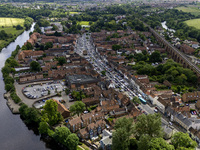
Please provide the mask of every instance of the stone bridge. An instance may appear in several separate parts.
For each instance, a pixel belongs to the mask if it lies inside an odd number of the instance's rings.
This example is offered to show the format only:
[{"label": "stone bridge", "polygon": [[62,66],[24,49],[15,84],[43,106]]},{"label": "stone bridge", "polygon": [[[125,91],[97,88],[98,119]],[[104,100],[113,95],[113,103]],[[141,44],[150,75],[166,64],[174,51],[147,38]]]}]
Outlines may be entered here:
[{"label": "stone bridge", "polygon": [[185,54],[180,51],[176,48],[170,43],[163,37],[159,34],[153,29],[147,25],[146,24],[144,25],[148,26],[149,30],[156,38],[161,46],[165,47],[166,51],[171,55],[173,60],[183,65],[184,69],[185,68],[191,69],[194,73],[195,72],[199,79],[200,79],[200,68],[198,67],[189,60],[185,55]]}]

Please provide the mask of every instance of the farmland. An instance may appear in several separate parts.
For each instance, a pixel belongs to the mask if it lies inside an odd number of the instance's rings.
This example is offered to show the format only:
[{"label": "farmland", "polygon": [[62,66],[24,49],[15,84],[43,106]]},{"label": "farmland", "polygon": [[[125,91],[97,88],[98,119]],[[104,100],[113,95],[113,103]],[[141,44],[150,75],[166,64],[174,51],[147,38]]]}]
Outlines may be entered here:
[{"label": "farmland", "polygon": [[200,29],[200,19],[190,19],[192,20],[188,20],[184,22],[189,26],[195,27],[196,29]]},{"label": "farmland", "polygon": [[1,26],[8,27],[12,27],[18,25],[22,25],[22,27],[24,23],[24,19],[14,18],[0,18],[0,26],[3,27]]},{"label": "farmland", "polygon": [[187,12],[192,14],[196,16],[200,15],[200,9],[196,8],[198,7],[191,6],[187,6],[189,7],[177,7],[176,9],[180,11],[182,10],[183,12]]}]

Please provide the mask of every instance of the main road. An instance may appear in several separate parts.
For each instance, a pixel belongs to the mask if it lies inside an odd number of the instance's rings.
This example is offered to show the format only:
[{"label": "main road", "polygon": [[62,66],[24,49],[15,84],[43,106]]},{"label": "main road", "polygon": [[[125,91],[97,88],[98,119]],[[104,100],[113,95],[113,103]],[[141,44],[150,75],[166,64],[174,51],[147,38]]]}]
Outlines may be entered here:
[{"label": "main road", "polygon": [[[124,93],[125,94],[131,99],[135,96],[143,96],[139,93],[141,92],[136,88],[138,86],[130,84],[133,83],[126,77],[120,73],[115,71],[106,64],[108,64],[108,60],[107,62],[106,57],[100,56],[100,54],[99,53],[95,51],[95,48],[92,41],[90,34],[86,35],[87,34],[83,34],[78,40],[77,46],[75,49],[76,53],[77,53],[83,57],[85,57],[94,67],[95,71],[96,70],[100,75],[102,71],[106,71],[106,76],[104,77],[108,80],[110,80],[114,88],[119,91]],[[147,114],[151,114],[155,113],[154,110],[155,109],[151,107],[147,104],[141,104],[137,107],[142,109],[140,110]],[[162,123],[167,125],[169,123],[164,119],[162,117]],[[87,56],[84,56],[83,53],[84,50],[88,51],[87,52]]]}]

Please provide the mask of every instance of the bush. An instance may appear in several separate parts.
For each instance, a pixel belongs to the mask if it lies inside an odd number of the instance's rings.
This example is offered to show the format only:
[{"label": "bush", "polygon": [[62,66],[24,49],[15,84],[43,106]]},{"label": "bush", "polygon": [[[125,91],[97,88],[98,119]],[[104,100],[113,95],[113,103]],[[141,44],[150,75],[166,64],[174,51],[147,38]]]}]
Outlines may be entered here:
[{"label": "bush", "polygon": [[14,90],[13,93],[12,91],[10,95],[12,99],[17,105],[20,101],[21,103],[21,100],[15,92]]}]

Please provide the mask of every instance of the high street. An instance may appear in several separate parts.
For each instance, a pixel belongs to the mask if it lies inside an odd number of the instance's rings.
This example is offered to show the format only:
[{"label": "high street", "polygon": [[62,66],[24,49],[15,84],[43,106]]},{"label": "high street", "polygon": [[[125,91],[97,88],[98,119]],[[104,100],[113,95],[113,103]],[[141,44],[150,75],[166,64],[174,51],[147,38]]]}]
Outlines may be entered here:
[{"label": "high street", "polygon": [[[123,92],[131,99],[136,96],[137,97],[142,97],[144,98],[140,92],[142,90],[138,90],[137,85],[133,85],[133,82],[127,78],[122,74],[113,70],[110,66],[109,68],[108,62],[106,58],[99,55],[99,53],[95,51],[95,48],[92,41],[90,34],[86,35],[87,34],[84,34],[80,37],[79,37],[75,51],[77,53],[83,57],[84,57],[93,65],[95,70],[100,74],[103,74],[100,72],[105,71],[106,71],[106,75],[105,78],[110,81],[115,89],[121,91],[119,92]],[[137,106],[137,110],[138,109],[142,110],[140,111],[146,114],[151,114],[155,113],[154,110],[155,108],[150,107],[148,104],[141,104]],[[163,117],[161,120],[163,124],[168,125],[169,123]],[[85,50],[87,51],[87,55],[85,56],[83,55],[83,51]]]}]

